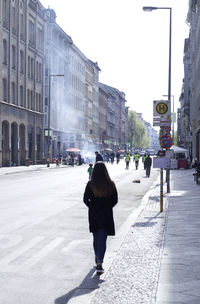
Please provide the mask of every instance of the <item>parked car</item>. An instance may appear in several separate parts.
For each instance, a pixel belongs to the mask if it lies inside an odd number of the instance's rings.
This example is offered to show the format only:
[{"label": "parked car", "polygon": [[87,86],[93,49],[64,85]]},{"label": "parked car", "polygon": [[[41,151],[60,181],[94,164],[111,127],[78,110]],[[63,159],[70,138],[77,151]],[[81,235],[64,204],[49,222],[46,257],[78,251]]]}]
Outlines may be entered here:
[{"label": "parked car", "polygon": [[140,156],[142,156],[147,152],[142,150],[140,153]]}]

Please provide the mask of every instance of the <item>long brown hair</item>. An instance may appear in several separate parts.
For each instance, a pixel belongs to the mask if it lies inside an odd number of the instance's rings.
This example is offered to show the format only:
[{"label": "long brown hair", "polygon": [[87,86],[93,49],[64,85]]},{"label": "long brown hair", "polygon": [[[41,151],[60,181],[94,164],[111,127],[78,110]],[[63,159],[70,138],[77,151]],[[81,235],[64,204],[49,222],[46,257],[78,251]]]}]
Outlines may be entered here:
[{"label": "long brown hair", "polygon": [[114,183],[110,178],[109,174],[105,165],[102,161],[98,161],[94,166],[91,178],[91,187],[95,197],[104,197],[109,196],[112,194],[114,187]]}]

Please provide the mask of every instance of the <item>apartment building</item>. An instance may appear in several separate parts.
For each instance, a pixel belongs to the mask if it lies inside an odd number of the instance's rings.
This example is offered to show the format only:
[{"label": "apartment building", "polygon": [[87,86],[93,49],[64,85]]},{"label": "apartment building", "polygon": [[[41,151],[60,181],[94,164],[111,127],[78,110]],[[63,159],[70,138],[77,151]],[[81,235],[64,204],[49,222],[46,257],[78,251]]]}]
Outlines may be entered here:
[{"label": "apartment building", "polygon": [[0,73],[0,79],[0,166],[11,166],[24,165],[30,162],[34,164],[44,162],[50,151],[50,157],[55,157],[59,154],[65,154],[67,148],[74,147],[84,150],[100,149],[106,140],[113,149],[117,147],[124,148],[128,131],[128,111],[125,105],[125,94],[114,88],[104,85],[99,92],[99,75],[100,69],[97,62],[90,61],[77,47],[71,39],[56,22],[56,14],[51,8],[45,9],[38,0],[3,0],[1,4],[0,15],[2,21],[0,25],[0,62],[1,66]]},{"label": "apartment building", "polygon": [[184,85],[182,94],[180,99],[181,105],[181,140],[188,149],[191,140],[191,152],[194,158],[200,159],[200,79],[199,75],[200,65],[200,0],[189,0],[189,8],[188,12],[187,21],[190,26],[190,30],[189,39],[185,42],[184,63],[185,71],[184,80]]},{"label": "apartment building", "polygon": [[0,101],[0,166],[24,165],[28,159],[34,163],[41,162],[43,155],[43,124],[44,70],[44,46],[45,24],[45,15],[42,7],[39,1],[25,0],[1,0],[0,20],[1,18],[0,29],[0,89],[1,94]]},{"label": "apartment building", "polygon": [[105,91],[102,85],[99,85],[99,136],[101,144],[101,147],[102,149],[108,146],[109,142],[108,141],[108,126],[109,106],[108,108],[109,103],[109,99],[110,95]]},{"label": "apartment building", "polygon": [[[76,104],[71,95],[70,87],[75,87],[74,77],[70,71],[70,64],[74,66],[74,63],[71,62],[70,48],[73,43],[72,39],[63,30],[56,22],[56,15],[54,10],[50,9],[46,9],[46,26],[45,49],[45,120],[44,124],[45,132],[45,156],[47,156],[48,148],[48,143],[50,146],[50,156],[55,157],[59,154],[63,154],[67,147],[69,147],[70,143],[74,144],[74,136],[70,133],[73,126],[72,115],[70,112],[71,106]],[[74,104],[71,104],[73,100]]]},{"label": "apartment building", "polygon": [[110,96],[109,102],[111,103],[110,106],[111,111],[109,111],[108,116],[108,121],[109,121],[114,125],[112,126],[110,125],[111,130],[108,130],[109,133],[112,134],[111,146],[115,149],[117,147],[122,148],[126,148],[127,134],[126,122],[127,118],[127,112],[125,104],[126,103],[125,94],[117,89],[107,85],[103,84],[100,84],[103,88]]}]

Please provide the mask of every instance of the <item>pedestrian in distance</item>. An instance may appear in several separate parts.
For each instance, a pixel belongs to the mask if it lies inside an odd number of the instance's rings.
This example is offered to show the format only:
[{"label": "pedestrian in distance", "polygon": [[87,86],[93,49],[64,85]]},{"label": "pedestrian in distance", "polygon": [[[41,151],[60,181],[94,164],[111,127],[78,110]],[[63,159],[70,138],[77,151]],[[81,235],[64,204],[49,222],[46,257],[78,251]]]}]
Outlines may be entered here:
[{"label": "pedestrian in distance", "polygon": [[146,177],[150,177],[150,174],[152,162],[152,159],[149,154],[145,160],[144,164],[146,169]]},{"label": "pedestrian in distance", "polygon": [[115,163],[114,162],[115,155],[113,151],[111,154],[111,164]]},{"label": "pedestrian in distance", "polygon": [[147,158],[147,154],[146,153],[142,156],[142,160],[144,167],[144,171],[146,169],[145,166],[145,159]]},{"label": "pedestrian in distance", "polygon": [[116,153],[117,165],[119,163],[120,159],[120,153],[118,152]]},{"label": "pedestrian in distance", "polygon": [[82,158],[80,152],[78,155],[78,164],[79,166],[82,165]]},{"label": "pedestrian in distance", "polygon": [[84,192],[83,201],[89,209],[89,229],[92,234],[93,232],[93,246],[95,257],[97,275],[103,273],[104,271],[102,266],[106,250],[106,246],[107,236],[111,235],[115,235],[115,228],[113,214],[113,207],[117,204],[118,200],[118,195],[116,187],[114,182],[110,178],[109,174],[105,165],[103,162],[97,162],[94,166],[92,174],[91,179],[87,184]]},{"label": "pedestrian in distance", "polygon": [[91,178],[93,170],[93,164],[91,163],[89,163],[89,167],[87,171],[88,171],[89,175],[89,180],[91,180]]},{"label": "pedestrian in distance", "polygon": [[139,160],[140,156],[139,153],[135,153],[134,156],[135,166],[136,170],[138,170]]},{"label": "pedestrian in distance", "polygon": [[96,158],[96,162],[101,161],[103,161],[103,158],[100,153],[97,152],[99,151],[95,151]]},{"label": "pedestrian in distance", "polygon": [[130,155],[127,151],[126,157],[125,155],[126,168],[124,169],[128,170],[129,169]]},{"label": "pedestrian in distance", "polygon": [[71,160],[70,158],[71,164],[70,162],[71,166],[74,166],[74,157],[72,153],[71,155]]}]

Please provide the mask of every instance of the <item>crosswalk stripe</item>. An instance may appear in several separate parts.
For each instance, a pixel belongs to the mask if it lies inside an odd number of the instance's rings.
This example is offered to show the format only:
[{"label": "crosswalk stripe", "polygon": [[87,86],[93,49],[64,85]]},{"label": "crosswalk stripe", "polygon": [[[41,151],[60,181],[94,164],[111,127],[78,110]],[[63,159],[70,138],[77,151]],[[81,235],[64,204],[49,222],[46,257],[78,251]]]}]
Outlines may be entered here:
[{"label": "crosswalk stripe", "polygon": [[44,237],[40,236],[38,236],[34,238],[27,243],[23,245],[19,248],[15,250],[1,259],[0,260],[0,266],[6,266],[10,263],[17,258],[26,251],[37,244],[38,243],[44,239]]},{"label": "crosswalk stripe", "polygon": [[65,238],[59,237],[57,237],[43,248],[37,252],[37,253],[27,260],[25,262],[22,267],[23,269],[26,268],[26,269],[29,268],[37,263],[48,254],[60,244],[65,240]]}]

